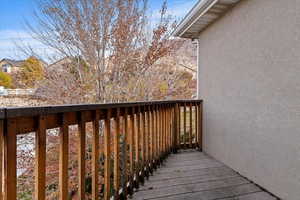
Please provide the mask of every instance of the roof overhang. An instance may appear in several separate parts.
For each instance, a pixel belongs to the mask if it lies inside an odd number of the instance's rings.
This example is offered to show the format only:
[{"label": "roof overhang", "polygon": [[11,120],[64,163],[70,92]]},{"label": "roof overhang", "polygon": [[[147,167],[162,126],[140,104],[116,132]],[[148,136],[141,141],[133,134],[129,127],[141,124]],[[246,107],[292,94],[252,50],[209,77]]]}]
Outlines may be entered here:
[{"label": "roof overhang", "polygon": [[194,38],[198,38],[199,34],[207,27],[223,15],[231,8],[241,0],[199,0],[198,2],[185,17],[178,26],[177,26],[172,35],[178,37],[196,39]]}]

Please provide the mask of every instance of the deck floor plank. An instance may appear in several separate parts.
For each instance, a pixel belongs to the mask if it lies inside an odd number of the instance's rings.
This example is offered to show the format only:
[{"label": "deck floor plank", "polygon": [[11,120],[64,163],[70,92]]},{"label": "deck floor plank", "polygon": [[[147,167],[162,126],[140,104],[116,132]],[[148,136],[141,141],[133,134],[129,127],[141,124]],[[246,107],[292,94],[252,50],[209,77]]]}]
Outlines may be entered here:
[{"label": "deck floor plank", "polygon": [[133,200],[150,199],[183,200],[215,200],[219,199],[230,200],[237,200],[235,199],[244,200],[275,200],[275,198],[262,190],[234,171],[220,162],[203,153],[193,150],[186,150],[170,156],[158,170],[145,183],[145,185],[140,187],[132,197]]}]

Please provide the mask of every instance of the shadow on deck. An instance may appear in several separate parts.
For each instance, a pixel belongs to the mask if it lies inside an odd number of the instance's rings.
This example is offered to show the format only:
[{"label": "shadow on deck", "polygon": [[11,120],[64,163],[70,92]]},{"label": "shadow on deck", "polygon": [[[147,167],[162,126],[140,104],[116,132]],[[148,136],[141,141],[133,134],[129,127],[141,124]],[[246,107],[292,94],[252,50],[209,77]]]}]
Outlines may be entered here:
[{"label": "shadow on deck", "polygon": [[231,200],[273,200],[277,199],[261,189],[257,186],[241,176],[237,173],[228,167],[205,154],[195,150],[183,150],[176,154],[170,155],[161,168],[156,171],[153,176],[150,176],[149,180],[145,182],[145,185],[140,187],[138,191],[135,192],[132,198],[133,200],[150,199],[179,200],[185,199],[188,200],[214,200],[218,199]]}]

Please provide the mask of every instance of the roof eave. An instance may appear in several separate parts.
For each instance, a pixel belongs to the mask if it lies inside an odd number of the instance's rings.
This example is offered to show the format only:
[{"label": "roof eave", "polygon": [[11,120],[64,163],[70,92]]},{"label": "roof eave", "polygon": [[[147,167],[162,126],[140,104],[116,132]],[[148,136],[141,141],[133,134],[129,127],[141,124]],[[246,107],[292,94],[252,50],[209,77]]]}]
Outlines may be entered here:
[{"label": "roof eave", "polygon": [[201,32],[207,27],[219,18],[225,13],[232,7],[240,1],[241,0],[199,0],[198,2],[184,18],[176,28],[173,32],[172,35],[176,37],[195,39],[195,38],[199,37],[200,32]]},{"label": "roof eave", "polygon": [[176,37],[182,37],[182,36],[185,32],[186,31],[185,28],[187,26],[191,23],[191,19],[200,11],[208,0],[199,0],[188,13],[181,21],[177,26],[175,30],[173,31],[172,35]]}]

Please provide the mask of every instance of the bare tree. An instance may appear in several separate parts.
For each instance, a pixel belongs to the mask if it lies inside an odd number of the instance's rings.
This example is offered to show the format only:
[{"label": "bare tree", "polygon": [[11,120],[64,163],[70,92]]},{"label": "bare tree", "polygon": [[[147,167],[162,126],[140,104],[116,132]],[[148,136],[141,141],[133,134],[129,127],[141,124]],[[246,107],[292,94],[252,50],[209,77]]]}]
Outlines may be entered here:
[{"label": "bare tree", "polygon": [[[185,41],[181,40],[171,39],[170,35],[176,24],[167,13],[167,7],[165,2],[160,12],[160,18],[154,27],[149,25],[149,18],[147,14],[147,0],[39,0],[36,16],[39,26],[28,25],[34,37],[48,47],[55,50],[57,57],[64,58],[64,62],[58,62],[45,69],[45,78],[37,84],[37,94],[51,104],[69,104],[99,102],[111,102],[162,99],[190,98],[195,90],[192,86],[194,81],[191,73],[178,65],[176,61],[178,56],[177,50],[181,48]],[[57,145],[47,146],[47,151],[51,156],[47,164],[49,172],[47,190],[49,199],[56,199],[57,180],[50,177],[57,177],[58,172],[56,155],[58,154]],[[32,195],[33,190],[28,189],[33,185],[33,176],[31,175],[34,163],[34,154],[21,151],[19,161],[23,164],[20,168],[25,170],[20,188],[24,191],[28,190],[29,200]],[[73,140],[70,159],[73,167],[69,178],[73,181],[70,191],[76,195],[77,189],[77,170],[75,170],[77,163],[76,154],[77,142]],[[57,132],[48,133],[49,143],[57,144],[58,138]],[[24,140],[19,146],[29,143],[30,146],[33,142],[29,139]],[[30,54],[37,55],[32,48],[28,48]],[[181,62],[185,65],[189,62]],[[77,133],[75,128],[72,132]]]},{"label": "bare tree", "polygon": [[[118,101],[127,100],[126,95],[120,95],[125,93],[128,81],[135,79],[137,88],[143,78],[159,59],[169,54],[183,43],[181,40],[170,40],[170,34],[175,26],[175,22],[166,13],[167,7],[165,2],[160,12],[161,16],[159,21],[153,29],[150,37],[147,33],[149,28],[147,13],[147,0],[39,0],[39,11],[35,14],[40,26],[34,27],[28,24],[33,36],[45,45],[50,47],[55,50],[60,57],[77,58],[81,58],[86,63],[86,67],[82,67],[82,63],[76,61],[76,59],[70,64],[72,69],[71,74],[68,75],[76,74],[76,84],[72,83],[73,87],[75,86],[83,88],[87,87],[91,89],[90,91],[85,91],[87,96],[94,96],[90,100],[96,102]],[[55,79],[51,76],[50,81],[56,81],[56,90],[60,85],[63,91],[67,83],[58,79],[67,78],[65,77]],[[118,90],[119,95],[111,95],[112,90]],[[68,73],[64,70],[65,76]],[[90,88],[92,82],[93,88]],[[50,91],[46,96],[51,94]],[[44,88],[42,91],[48,90]]]}]

